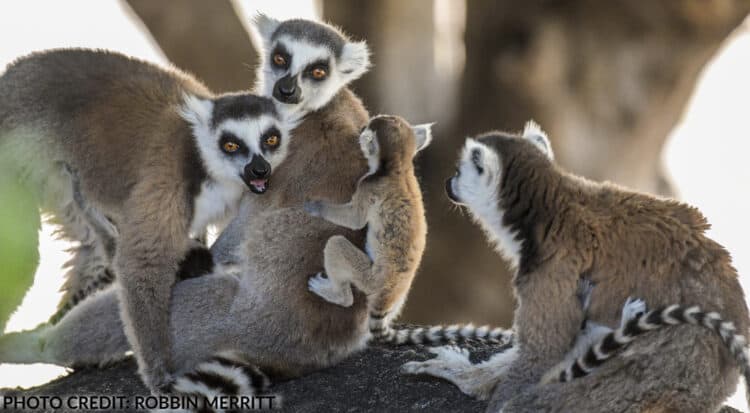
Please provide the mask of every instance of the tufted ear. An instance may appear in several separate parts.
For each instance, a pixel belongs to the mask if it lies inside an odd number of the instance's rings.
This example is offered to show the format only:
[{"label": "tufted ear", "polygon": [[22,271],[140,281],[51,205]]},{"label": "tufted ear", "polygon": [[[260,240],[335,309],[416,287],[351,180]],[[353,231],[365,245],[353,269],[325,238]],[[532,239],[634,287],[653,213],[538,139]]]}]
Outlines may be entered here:
[{"label": "tufted ear", "polygon": [[370,51],[365,41],[359,42],[347,42],[343,48],[338,66],[339,70],[347,83],[357,79],[369,70],[371,64],[370,61]]},{"label": "tufted ear", "polygon": [[432,127],[435,123],[426,123],[428,124],[413,125],[412,129],[415,135],[416,141],[416,152],[420,151],[427,147],[432,141]]},{"label": "tufted ear", "polygon": [[522,137],[530,141],[547,155],[550,159],[554,159],[554,154],[552,150],[551,144],[546,134],[536,122],[530,119],[525,125]]},{"label": "tufted ear", "polygon": [[268,16],[262,13],[258,13],[252,20],[253,24],[261,38],[264,48],[266,48],[270,45],[272,36],[281,23],[281,21]]},{"label": "tufted ear", "polygon": [[184,102],[180,113],[183,118],[195,128],[202,127],[210,127],[214,103],[211,99],[203,99],[191,94],[184,94]]}]

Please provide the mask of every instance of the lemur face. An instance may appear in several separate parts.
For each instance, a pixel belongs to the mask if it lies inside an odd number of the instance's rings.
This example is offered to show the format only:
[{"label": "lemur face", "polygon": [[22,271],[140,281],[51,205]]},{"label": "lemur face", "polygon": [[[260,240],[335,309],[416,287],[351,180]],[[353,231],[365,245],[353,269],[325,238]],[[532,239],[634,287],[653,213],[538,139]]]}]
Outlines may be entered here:
[{"label": "lemur face", "polygon": [[228,181],[246,185],[253,193],[262,194],[268,189],[268,183],[272,170],[280,164],[286,156],[289,138],[288,126],[280,120],[274,102],[270,99],[249,94],[233,94],[222,96],[212,100],[186,96],[182,111],[182,115],[192,126],[204,164],[210,176],[216,180]]},{"label": "lemur face", "polygon": [[446,181],[446,194],[454,203],[465,205],[478,216],[486,215],[486,211],[499,208],[500,194],[504,163],[512,164],[510,157],[524,157],[524,152],[532,156],[540,155],[548,159],[553,159],[553,155],[549,141],[545,134],[534,121],[529,121],[521,135],[511,135],[499,132],[491,132],[474,139],[468,138],[462,150],[455,174]]},{"label": "lemur face", "polygon": [[369,68],[369,50],[365,42],[352,42],[338,30],[326,24],[300,19],[288,20],[282,22],[263,15],[258,15],[254,22],[262,42],[261,89],[264,96],[271,96],[282,104],[281,109],[288,114],[294,114],[300,117],[325,106],[338,91],[352,81],[363,75]]},{"label": "lemur face", "polygon": [[446,193],[454,203],[466,206],[474,219],[483,227],[490,241],[496,245],[496,249],[510,262],[512,267],[518,268],[521,257],[522,244],[514,227],[506,221],[505,213],[508,208],[518,208],[518,191],[529,190],[524,185],[530,177],[539,172],[538,168],[549,168],[553,157],[547,137],[535,123],[529,122],[521,136],[492,131],[475,139],[467,139],[461,154],[455,174],[446,181]]},{"label": "lemur face", "polygon": [[359,136],[360,146],[369,166],[367,176],[375,174],[379,169],[395,162],[411,163],[411,160],[415,154],[428,146],[432,139],[431,124],[411,125],[401,117],[386,115],[378,115],[370,120]]}]

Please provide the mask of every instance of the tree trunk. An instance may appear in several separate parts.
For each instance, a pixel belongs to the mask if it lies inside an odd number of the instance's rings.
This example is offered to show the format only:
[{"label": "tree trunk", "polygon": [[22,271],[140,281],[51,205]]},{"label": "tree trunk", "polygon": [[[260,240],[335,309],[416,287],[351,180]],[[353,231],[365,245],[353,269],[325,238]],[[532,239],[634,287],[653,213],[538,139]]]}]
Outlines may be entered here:
[{"label": "tree trunk", "polygon": [[428,171],[423,181],[430,227],[427,252],[403,319],[423,323],[469,320],[509,324],[513,313],[509,271],[466,217],[452,211],[441,189],[465,136],[493,129],[520,130],[527,119],[535,118],[550,135],[558,162],[570,170],[596,180],[608,180],[653,193],[670,194],[672,190],[663,172],[661,159],[664,142],[686,106],[702,68],[750,11],[749,1],[693,1],[647,2],[582,0],[577,2],[468,0],[465,37],[466,63],[461,87],[460,114],[447,135],[439,134],[423,156],[422,171]]},{"label": "tree trunk", "polygon": [[174,65],[197,76],[212,90],[217,93],[250,89],[253,85],[258,58],[247,30],[235,9],[231,0],[181,0],[163,1],[141,0],[126,0],[126,2],[143,23],[157,44]]}]

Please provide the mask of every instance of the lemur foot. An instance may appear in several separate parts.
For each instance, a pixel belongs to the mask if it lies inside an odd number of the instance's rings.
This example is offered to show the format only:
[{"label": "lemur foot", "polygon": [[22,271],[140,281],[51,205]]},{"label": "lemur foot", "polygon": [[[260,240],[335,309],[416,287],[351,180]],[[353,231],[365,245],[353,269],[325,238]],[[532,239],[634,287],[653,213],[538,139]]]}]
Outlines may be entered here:
[{"label": "lemur foot", "polygon": [[309,278],[308,283],[308,289],[328,302],[344,307],[350,307],[353,303],[353,294],[351,288],[347,285],[339,285],[322,273],[319,273]]},{"label": "lemur foot", "polygon": [[487,400],[491,395],[495,382],[492,378],[486,377],[484,369],[486,363],[472,364],[469,358],[469,350],[452,345],[429,348],[430,353],[436,354],[435,358],[424,361],[416,361],[405,363],[401,368],[401,374],[425,374],[444,379],[456,385],[463,393],[482,400]]},{"label": "lemur foot", "polygon": [[629,321],[647,312],[647,306],[644,300],[639,299],[631,297],[628,297],[623,307],[622,311],[621,320],[621,324],[623,325]]}]

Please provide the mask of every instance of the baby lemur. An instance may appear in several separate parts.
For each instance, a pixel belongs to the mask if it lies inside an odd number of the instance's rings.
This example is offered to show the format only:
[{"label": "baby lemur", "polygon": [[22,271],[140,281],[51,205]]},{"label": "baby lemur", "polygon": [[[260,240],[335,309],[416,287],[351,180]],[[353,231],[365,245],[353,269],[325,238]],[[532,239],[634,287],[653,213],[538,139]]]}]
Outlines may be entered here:
[{"label": "baby lemur", "polygon": [[340,236],[331,237],[326,244],[324,252],[325,274],[320,273],[310,278],[309,289],[329,302],[348,308],[353,302],[352,284],[367,295],[371,330],[376,338],[391,339],[395,336],[395,331],[389,328],[390,322],[401,310],[418,267],[425,247],[427,228],[419,185],[414,174],[412,158],[431,142],[431,125],[411,126],[401,117],[380,115],[372,119],[359,137],[359,144],[369,166],[368,172],[361,178],[352,199],[347,204],[332,204],[321,201],[306,202],[305,209],[308,213],[349,229],[367,228],[365,249],[367,254]]},{"label": "baby lemur", "polygon": [[[600,366],[590,374],[570,382],[539,385],[540,378],[566,356],[576,340],[584,317],[612,328],[617,324],[621,304],[629,297],[638,297],[657,309],[675,304],[698,307],[724,316],[740,334],[748,331],[748,313],[743,293],[727,251],[704,233],[710,227],[698,210],[682,203],[631,191],[609,183],[595,183],[566,172],[554,163],[548,140],[538,127],[530,123],[520,136],[494,131],[466,142],[455,175],[445,183],[448,195],[455,203],[465,205],[503,255],[517,268],[513,283],[518,303],[514,319],[517,346],[475,366],[462,353],[443,348],[436,359],[405,365],[406,372],[431,374],[451,380],[468,394],[491,399],[490,411],[517,412],[585,411],[656,412],[715,412],[723,400],[733,392],[738,380],[738,366],[716,329],[686,324],[667,326],[633,340],[624,351]],[[574,294],[581,278],[589,279],[596,287],[586,314]],[[703,324],[715,324],[715,317]]]},{"label": "baby lemur", "polygon": [[[195,79],[183,73],[110,52],[76,49],[39,52],[15,61],[0,78],[0,174],[16,178],[44,212],[50,212],[65,239],[81,243],[74,255],[69,290],[85,290],[88,280],[108,277],[97,272],[112,268],[117,276],[124,326],[144,381],[155,392],[171,384],[174,367],[170,349],[169,302],[178,264],[193,245],[190,236],[202,233],[209,224],[226,220],[234,213],[245,190],[264,193],[272,170],[284,159],[289,137],[287,123],[283,123],[272,100],[246,93],[214,95]],[[67,167],[80,177],[80,194],[118,231],[115,253],[84,220],[75,202]]]}]

